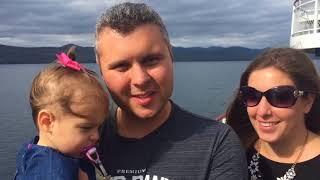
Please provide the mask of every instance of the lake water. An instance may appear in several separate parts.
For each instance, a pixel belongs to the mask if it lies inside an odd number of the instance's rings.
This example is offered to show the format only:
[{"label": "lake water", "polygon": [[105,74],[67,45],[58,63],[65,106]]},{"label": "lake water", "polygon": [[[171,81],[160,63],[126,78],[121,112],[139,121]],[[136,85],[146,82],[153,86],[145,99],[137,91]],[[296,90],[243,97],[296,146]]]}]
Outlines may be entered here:
[{"label": "lake water", "polygon": [[[195,113],[212,118],[217,116],[224,112],[226,105],[232,98],[234,90],[237,86],[239,81],[240,75],[249,62],[175,62],[175,85],[172,99],[181,106]],[[33,64],[29,65],[0,65],[0,119],[0,164],[0,179],[11,179],[15,170],[15,157],[18,149],[22,143],[28,141],[35,135],[35,131],[28,102],[28,96],[29,90],[33,76],[45,65]],[[88,68],[98,71],[98,67],[94,64],[87,64]]]}]

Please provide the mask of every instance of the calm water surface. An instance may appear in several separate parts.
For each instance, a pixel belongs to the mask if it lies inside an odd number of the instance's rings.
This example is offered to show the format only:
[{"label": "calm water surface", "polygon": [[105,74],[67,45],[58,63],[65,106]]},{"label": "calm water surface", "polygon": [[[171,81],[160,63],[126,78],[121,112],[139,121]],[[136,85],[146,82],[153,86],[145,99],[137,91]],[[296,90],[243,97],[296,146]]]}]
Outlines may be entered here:
[{"label": "calm water surface", "polygon": [[[227,103],[231,100],[234,89],[237,87],[241,73],[249,62],[179,62],[175,64],[175,85],[172,99],[181,106],[191,111],[208,117],[213,118],[224,112]],[[15,157],[18,149],[23,142],[29,141],[31,137],[35,135],[35,131],[28,102],[28,94],[33,76],[45,65],[32,64],[34,65],[0,65],[0,82],[1,86],[0,91],[0,136],[0,179],[11,179],[15,170]],[[88,67],[98,72],[98,67],[94,64],[88,64]]]}]

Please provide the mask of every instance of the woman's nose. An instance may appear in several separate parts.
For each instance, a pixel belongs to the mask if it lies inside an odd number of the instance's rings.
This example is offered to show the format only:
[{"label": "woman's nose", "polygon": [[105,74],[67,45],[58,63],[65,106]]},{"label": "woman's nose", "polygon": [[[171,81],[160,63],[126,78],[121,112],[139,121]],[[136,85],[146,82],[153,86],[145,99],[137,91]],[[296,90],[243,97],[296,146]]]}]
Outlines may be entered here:
[{"label": "woman's nose", "polygon": [[259,116],[263,116],[270,115],[271,113],[271,104],[269,104],[269,103],[266,98],[266,97],[263,96],[258,105],[257,106],[257,113]]}]

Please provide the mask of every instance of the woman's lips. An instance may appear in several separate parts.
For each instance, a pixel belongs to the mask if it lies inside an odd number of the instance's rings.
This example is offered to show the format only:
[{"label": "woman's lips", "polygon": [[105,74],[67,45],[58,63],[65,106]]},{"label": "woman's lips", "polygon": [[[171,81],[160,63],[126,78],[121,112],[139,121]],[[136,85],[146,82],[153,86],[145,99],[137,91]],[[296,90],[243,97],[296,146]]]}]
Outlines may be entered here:
[{"label": "woman's lips", "polygon": [[281,122],[279,121],[274,122],[266,121],[257,121],[258,125],[258,128],[263,132],[270,133],[275,131],[277,127],[277,125]]}]

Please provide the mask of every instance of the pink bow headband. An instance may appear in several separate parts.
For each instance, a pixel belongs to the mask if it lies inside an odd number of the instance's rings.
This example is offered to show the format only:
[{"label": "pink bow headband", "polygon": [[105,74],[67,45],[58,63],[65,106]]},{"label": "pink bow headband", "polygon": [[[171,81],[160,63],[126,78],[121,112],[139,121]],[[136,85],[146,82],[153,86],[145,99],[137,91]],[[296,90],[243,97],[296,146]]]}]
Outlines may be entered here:
[{"label": "pink bow headband", "polygon": [[80,63],[69,58],[66,54],[62,52],[63,53],[57,54],[56,53],[57,61],[58,63],[65,67],[67,67],[78,71],[83,70],[85,71],[85,67],[81,64]]}]

